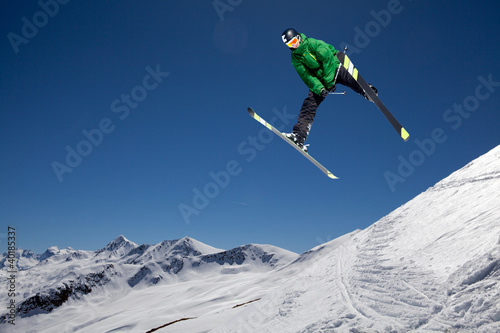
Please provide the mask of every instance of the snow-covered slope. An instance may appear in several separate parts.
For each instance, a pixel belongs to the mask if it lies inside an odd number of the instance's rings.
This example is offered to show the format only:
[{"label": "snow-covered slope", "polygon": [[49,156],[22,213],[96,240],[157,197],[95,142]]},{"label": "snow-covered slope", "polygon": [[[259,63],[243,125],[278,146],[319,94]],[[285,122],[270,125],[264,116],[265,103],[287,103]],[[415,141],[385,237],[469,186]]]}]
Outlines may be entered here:
[{"label": "snow-covered slope", "polygon": [[313,256],[301,266],[301,273],[224,325],[212,332],[362,332],[500,332],[500,145],[448,177],[368,228],[355,234],[351,240],[320,257]]},{"label": "snow-covered slope", "polygon": [[[268,245],[247,245],[226,251],[213,248],[188,237],[178,240],[139,246],[121,236],[99,251],[76,251],[70,248],[62,250],[53,247],[41,255],[19,250],[20,264],[24,270],[19,275],[19,289],[23,299],[15,331],[36,332],[290,332],[500,332],[500,146],[475,160],[364,230],[357,230],[299,255]],[[13,328],[0,324],[1,331]],[[5,290],[0,290],[0,297],[5,298]]]}]

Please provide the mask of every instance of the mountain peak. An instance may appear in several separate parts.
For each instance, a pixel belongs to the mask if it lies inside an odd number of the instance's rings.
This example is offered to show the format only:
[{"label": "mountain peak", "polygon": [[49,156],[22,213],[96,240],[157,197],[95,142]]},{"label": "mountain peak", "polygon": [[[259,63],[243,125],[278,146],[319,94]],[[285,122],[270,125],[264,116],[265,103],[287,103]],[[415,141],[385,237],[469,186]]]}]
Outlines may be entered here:
[{"label": "mountain peak", "polygon": [[130,243],[130,242],[127,238],[122,235],[119,236],[112,241],[111,243],[117,244],[121,244]]},{"label": "mountain peak", "polygon": [[59,253],[59,248],[56,246],[50,246],[40,257],[40,261],[46,260],[47,259]]},{"label": "mountain peak", "polygon": [[96,251],[96,256],[101,256],[103,255],[109,258],[114,257],[119,257],[125,255],[138,246],[136,243],[130,241],[122,235],[120,235],[100,250]]},{"label": "mountain peak", "polygon": [[173,254],[177,254],[186,255],[191,254],[198,255],[215,253],[225,251],[208,245],[188,236],[186,236],[173,242],[172,250]]}]

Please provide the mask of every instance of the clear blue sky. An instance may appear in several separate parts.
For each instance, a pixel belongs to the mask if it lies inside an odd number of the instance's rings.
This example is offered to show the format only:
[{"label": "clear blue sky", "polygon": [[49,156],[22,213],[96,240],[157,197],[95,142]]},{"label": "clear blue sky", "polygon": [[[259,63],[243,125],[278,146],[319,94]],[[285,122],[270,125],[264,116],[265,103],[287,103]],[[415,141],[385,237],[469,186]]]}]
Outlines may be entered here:
[{"label": "clear blue sky", "polygon": [[[17,228],[17,246],[40,253],[50,246],[92,250],[100,248],[121,234],[139,244],[190,236],[218,248],[229,248],[248,243],[270,243],[299,253],[355,229],[367,227],[455,170],[500,144],[500,24],[498,18],[500,4],[496,1],[320,1],[76,1],[33,0],[3,4],[1,13],[0,110],[0,251],[5,251],[8,224]],[[291,66],[289,50],[281,43],[281,33],[287,26],[336,46],[351,45],[350,57],[364,77],[378,88],[380,97],[412,136],[408,142],[403,142],[375,106],[349,90],[347,96],[331,96],[320,106],[309,140],[311,154],[341,179],[330,180],[287,144],[262,132],[263,127],[246,114],[249,105],[269,121],[277,112],[297,115],[308,90]],[[208,191],[210,198],[202,199],[197,193]],[[187,219],[180,211],[191,206]],[[213,173],[219,176],[218,184],[212,178]]]}]

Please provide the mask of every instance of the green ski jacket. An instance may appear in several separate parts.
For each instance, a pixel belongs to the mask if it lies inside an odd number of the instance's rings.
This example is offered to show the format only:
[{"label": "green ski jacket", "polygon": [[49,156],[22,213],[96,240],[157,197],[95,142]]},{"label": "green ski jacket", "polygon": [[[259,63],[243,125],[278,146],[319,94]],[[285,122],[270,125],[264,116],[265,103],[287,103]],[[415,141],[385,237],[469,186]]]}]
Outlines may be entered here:
[{"label": "green ski jacket", "polygon": [[320,95],[322,89],[329,89],[334,85],[335,75],[337,69],[341,63],[336,56],[338,51],[331,45],[319,40],[311,38],[307,38],[304,34],[300,33],[301,39],[300,46],[292,51],[291,55],[292,63],[299,75],[304,82],[313,93]]}]

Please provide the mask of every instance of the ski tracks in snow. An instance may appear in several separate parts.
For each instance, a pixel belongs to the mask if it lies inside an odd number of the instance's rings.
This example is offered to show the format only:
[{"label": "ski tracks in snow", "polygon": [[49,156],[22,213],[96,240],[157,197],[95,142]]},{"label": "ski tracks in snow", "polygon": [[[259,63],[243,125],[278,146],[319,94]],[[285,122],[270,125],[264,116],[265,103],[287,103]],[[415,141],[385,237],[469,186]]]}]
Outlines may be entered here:
[{"label": "ski tracks in snow", "polygon": [[405,332],[416,330],[442,310],[444,299],[440,286],[434,285],[432,273],[414,269],[411,260],[404,258],[397,258],[396,249],[390,248],[391,241],[395,236],[391,223],[388,221],[374,225],[370,228],[354,242],[340,249],[337,265],[338,269],[338,284],[343,296],[351,311],[349,327],[358,328],[362,327],[376,331],[395,332]]}]

